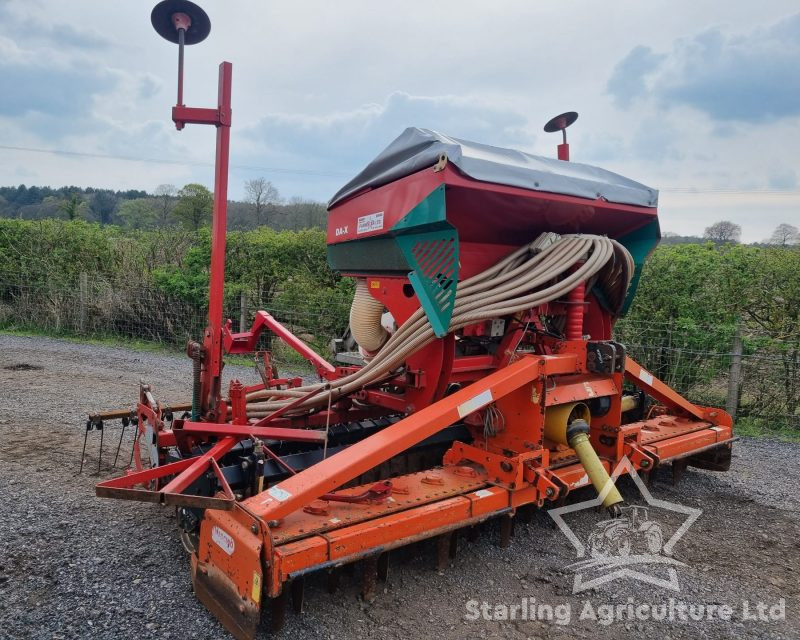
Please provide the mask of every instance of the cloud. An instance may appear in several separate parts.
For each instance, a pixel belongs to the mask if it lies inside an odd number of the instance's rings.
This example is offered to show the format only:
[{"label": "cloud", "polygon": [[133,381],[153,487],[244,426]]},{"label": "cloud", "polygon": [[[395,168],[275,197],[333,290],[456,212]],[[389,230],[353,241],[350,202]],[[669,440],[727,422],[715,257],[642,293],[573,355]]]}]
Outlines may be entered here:
[{"label": "cloud", "polygon": [[650,98],[663,107],[688,106],[705,113],[716,121],[758,123],[800,115],[800,74],[797,67],[800,56],[800,13],[768,26],[755,28],[744,34],[731,34],[714,27],[692,37],[676,39],[668,53],[659,55],[643,45],[636,47],[617,64],[607,84],[607,90],[620,106],[630,106],[633,100]]},{"label": "cloud", "polygon": [[797,175],[793,169],[786,167],[773,172],[769,177],[769,187],[782,190],[796,189],[798,182]]},{"label": "cloud", "polygon": [[92,99],[95,94],[112,89],[115,80],[109,75],[100,71],[71,66],[60,68],[51,65],[29,64],[5,64],[0,61],[0,73],[7,88],[0,92],[0,115],[9,116],[22,116],[31,112],[48,114],[62,118],[85,114],[91,107]]},{"label": "cloud", "polygon": [[[527,119],[512,109],[487,103],[478,99],[449,96],[416,96],[398,91],[389,95],[384,102],[361,105],[347,111],[318,116],[295,114],[271,114],[235,133],[236,154],[243,158],[241,164],[271,167],[300,167],[308,169],[335,170],[336,177],[323,181],[324,187],[313,192],[315,197],[328,198],[344,180],[359,171],[408,126],[417,126],[441,131],[450,135],[501,146],[528,147],[533,139],[526,129]],[[296,190],[302,186],[284,177],[285,189]]]},{"label": "cloud", "polygon": [[[419,96],[396,90],[382,102],[364,104],[351,109],[322,115],[290,114],[270,114],[233,133],[236,157],[231,163],[251,167],[250,171],[232,166],[232,185],[262,174],[273,182],[283,194],[301,194],[325,201],[343,184],[359,171],[408,126],[417,126],[441,131],[450,135],[497,145],[525,148],[530,146],[533,138],[527,129],[527,118],[513,109],[476,98],[449,96]],[[281,171],[287,167],[310,172],[313,176]]]},{"label": "cloud", "polygon": [[615,66],[607,85],[607,90],[614,98],[618,106],[629,107],[634,100],[646,92],[645,77],[656,69],[667,56],[655,54],[650,47],[639,45],[633,49]]},{"label": "cloud", "polygon": [[26,42],[39,42],[62,49],[67,48],[79,50],[95,51],[106,49],[112,46],[112,41],[96,30],[77,27],[68,23],[57,21],[53,21],[45,6],[23,3],[0,2],[0,21],[7,32],[12,33]]}]

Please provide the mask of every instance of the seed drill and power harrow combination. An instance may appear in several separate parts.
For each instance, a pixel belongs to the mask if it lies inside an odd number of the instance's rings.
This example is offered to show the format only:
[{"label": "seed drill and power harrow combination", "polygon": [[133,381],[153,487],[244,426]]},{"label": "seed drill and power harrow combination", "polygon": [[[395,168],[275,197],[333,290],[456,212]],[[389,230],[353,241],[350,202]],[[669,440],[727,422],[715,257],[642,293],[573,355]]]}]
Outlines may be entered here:
[{"label": "seed drill and power harrow combination", "polygon": [[[732,419],[724,410],[692,404],[630,358],[611,334],[615,322],[631,304],[645,258],[658,242],[657,191],[604,169],[570,162],[565,130],[578,116],[568,112],[549,121],[544,130],[563,133],[556,160],[453,138],[428,130],[409,128],[330,200],[327,237],[329,266],[356,281],[349,332],[356,346],[328,362],[263,310],[249,329],[222,321],[232,65],[221,63],[217,105],[198,109],[183,105],[183,46],[203,41],[211,27],[205,11],[185,0],[166,0],[155,7],[150,18],[159,35],[179,45],[178,98],[171,117],[180,131],[186,124],[214,125],[217,137],[208,323],[201,341],[188,343],[194,380],[191,405],[165,407],[143,382],[136,409],[91,415],[87,428],[118,417],[135,425],[131,470],[96,486],[98,496],[175,505],[183,542],[190,554],[194,593],[236,638],[254,638],[265,603],[274,630],[280,627],[288,598],[301,609],[305,576],[323,571],[334,584],[339,568],[358,562],[363,570],[363,595],[369,599],[377,580],[385,579],[391,550],[434,538],[440,563],[455,551],[459,533],[497,518],[501,545],[509,544],[514,516],[563,501],[574,490],[592,484],[613,516],[624,502],[609,476],[623,459],[643,477],[668,462],[676,475],[688,465],[726,471],[731,459]],[[263,333],[282,339],[313,365],[319,381],[310,385],[297,378],[279,377],[266,352],[256,351]],[[248,386],[235,379],[222,386],[224,355],[254,354],[262,382]]]}]

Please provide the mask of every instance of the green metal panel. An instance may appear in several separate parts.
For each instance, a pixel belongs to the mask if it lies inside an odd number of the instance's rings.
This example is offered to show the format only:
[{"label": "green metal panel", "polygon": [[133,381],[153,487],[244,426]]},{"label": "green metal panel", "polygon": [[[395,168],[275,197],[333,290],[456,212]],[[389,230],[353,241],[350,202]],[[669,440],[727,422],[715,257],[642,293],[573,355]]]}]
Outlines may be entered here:
[{"label": "green metal panel", "polygon": [[457,230],[446,221],[445,186],[441,185],[436,188],[391,228],[396,241],[412,270],[408,277],[437,336],[442,337],[448,333],[456,296],[459,266],[459,242]]},{"label": "green metal panel", "polygon": [[408,275],[410,281],[437,336],[443,338],[448,332],[454,306],[458,276],[458,235],[454,228],[417,233],[411,233],[398,236],[396,240],[413,269]]},{"label": "green metal panel", "polygon": [[393,237],[388,236],[379,236],[364,239],[328,245],[327,250],[328,262],[332,269],[336,271],[350,273],[360,272],[373,274],[383,272],[406,272],[411,267]]},{"label": "green metal panel", "polygon": [[392,231],[396,233],[410,230],[416,232],[420,231],[427,227],[440,227],[442,223],[446,224],[446,212],[445,185],[439,185],[415,206],[392,227]]},{"label": "green metal panel", "polygon": [[655,248],[661,237],[658,219],[655,219],[646,225],[624,236],[616,239],[627,248],[632,255],[635,265],[634,273],[622,310],[622,315],[626,314],[635,296],[643,267],[646,259]]}]

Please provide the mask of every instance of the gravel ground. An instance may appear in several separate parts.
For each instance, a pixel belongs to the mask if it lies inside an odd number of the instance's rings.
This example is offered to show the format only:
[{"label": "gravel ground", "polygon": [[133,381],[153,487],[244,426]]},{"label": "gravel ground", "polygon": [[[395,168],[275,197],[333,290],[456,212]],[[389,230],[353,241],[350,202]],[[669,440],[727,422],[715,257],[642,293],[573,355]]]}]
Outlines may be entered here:
[{"label": "gravel ground", "polygon": [[[674,549],[679,592],[625,577],[573,595],[575,550],[545,511],[537,512],[530,524],[517,524],[511,548],[499,549],[496,521],[482,527],[475,542],[461,541],[459,553],[445,572],[434,571],[434,546],[431,541],[394,553],[388,582],[370,606],[359,600],[358,571],[343,577],[339,591],[328,595],[322,580],[308,580],[304,615],[288,615],[284,638],[608,638],[652,636],[662,638],[800,638],[800,585],[796,569],[800,564],[799,445],[745,438],[735,446],[732,469],[723,475],[688,469],[678,487],[671,487],[669,469],[660,469],[652,488],[653,497],[704,510]],[[222,638],[229,637],[191,594],[187,557],[177,537],[173,511],[149,505],[96,499],[93,488],[98,477],[77,474],[87,412],[131,406],[141,377],[150,382],[160,400],[175,402],[189,398],[190,362],[182,357],[46,339],[0,335],[0,385],[3,397],[0,424],[0,638]],[[666,604],[671,598],[677,603],[731,605],[732,620],[666,621],[617,619],[603,625],[607,605]],[[468,601],[494,606],[518,604],[523,597],[553,606],[567,624],[552,620],[472,620]],[[603,517],[591,508],[564,517],[582,541]],[[745,620],[743,602],[757,617],[756,602],[777,605],[785,603],[785,619],[773,621]],[[670,512],[651,507],[650,516],[670,532],[680,523]],[[627,478],[620,486],[628,501],[643,503],[636,486]],[[118,427],[106,429],[106,455],[113,450]],[[227,371],[249,380],[254,374],[247,368],[229,367]],[[86,462],[90,473],[97,463],[95,440]],[[668,566],[642,568],[663,577]],[[601,620],[590,619],[588,606]],[[585,492],[571,502],[591,496]]]}]

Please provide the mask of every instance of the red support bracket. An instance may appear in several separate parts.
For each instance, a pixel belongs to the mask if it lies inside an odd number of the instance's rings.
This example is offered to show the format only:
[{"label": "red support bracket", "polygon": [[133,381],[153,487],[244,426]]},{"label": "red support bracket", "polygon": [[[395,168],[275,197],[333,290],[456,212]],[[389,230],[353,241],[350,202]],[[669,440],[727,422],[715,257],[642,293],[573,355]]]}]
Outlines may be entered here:
[{"label": "red support bracket", "polygon": [[262,310],[257,312],[253,325],[249,331],[237,333],[232,333],[230,329],[232,325],[230,320],[226,321],[223,331],[225,351],[231,354],[240,354],[253,352],[262,331],[266,328],[286,343],[313,365],[316,370],[323,378],[330,379],[336,377],[336,368],[318,354],[268,313]]},{"label": "red support bracket", "polygon": [[184,124],[206,124],[218,126],[230,126],[229,112],[223,109],[203,108],[188,107],[181,105],[177,105],[172,108],[172,119],[180,129]]},{"label": "red support bracket", "polygon": [[264,439],[309,443],[320,443],[325,441],[325,432],[321,431],[297,428],[269,427],[246,424],[212,423],[205,423],[176,420],[173,426],[173,432],[177,438],[188,435],[229,437],[233,437],[239,440],[253,436]]},{"label": "red support bracket", "polygon": [[[712,420],[706,411],[690,402],[642,367],[629,356],[625,357],[625,378],[659,401],[674,409],[682,410],[700,420],[707,420],[715,424],[719,421]],[[724,413],[720,410],[713,410],[720,413]]]},{"label": "red support bracket", "polygon": [[[204,508],[210,508],[228,510],[233,508],[235,500],[229,486],[217,464],[217,459],[221,458],[235,446],[239,439],[227,436],[215,444],[211,449],[201,456],[178,461],[173,463],[129,474],[100,483],[96,487],[96,496]],[[186,494],[181,493],[209,469],[213,471],[223,489],[224,498],[219,498]],[[159,490],[135,488],[139,485],[149,487],[171,477],[167,484]]]},{"label": "red support bracket", "polygon": [[230,381],[229,390],[230,405],[232,416],[232,424],[239,425],[248,424],[246,405],[246,398],[244,386],[237,378]]}]

